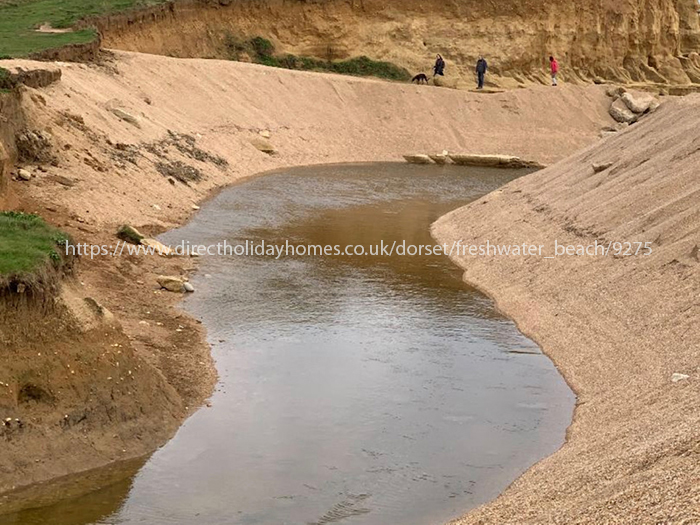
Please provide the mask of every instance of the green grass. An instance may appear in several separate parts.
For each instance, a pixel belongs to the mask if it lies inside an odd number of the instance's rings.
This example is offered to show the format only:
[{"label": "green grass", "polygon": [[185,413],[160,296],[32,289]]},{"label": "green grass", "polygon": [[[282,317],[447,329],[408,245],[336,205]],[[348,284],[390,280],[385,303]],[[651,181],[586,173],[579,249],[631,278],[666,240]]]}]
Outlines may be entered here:
[{"label": "green grass", "polygon": [[331,72],[355,76],[372,76],[392,80],[403,81],[408,80],[412,77],[407,70],[392,63],[383,61],[377,61],[364,56],[338,61],[325,60],[309,57],[301,57],[290,54],[280,56],[275,53],[274,45],[268,40],[258,36],[248,40],[240,40],[230,34],[225,37],[225,46],[230,59],[239,60],[242,55],[246,54],[256,63],[274,67],[297,70]]},{"label": "green grass", "polygon": [[5,211],[0,213],[0,280],[8,280],[43,271],[50,265],[59,269],[64,259],[64,246],[69,240],[68,236],[59,230],[49,225],[40,217],[36,215]]},{"label": "green grass", "polygon": [[86,17],[118,12],[134,8],[162,3],[166,0],[0,0],[0,56],[21,57],[37,52],[69,44],[90,42],[96,37],[96,33],[92,28],[68,33],[39,33],[34,30],[44,23],[49,23],[55,28],[68,28],[81,19]]}]

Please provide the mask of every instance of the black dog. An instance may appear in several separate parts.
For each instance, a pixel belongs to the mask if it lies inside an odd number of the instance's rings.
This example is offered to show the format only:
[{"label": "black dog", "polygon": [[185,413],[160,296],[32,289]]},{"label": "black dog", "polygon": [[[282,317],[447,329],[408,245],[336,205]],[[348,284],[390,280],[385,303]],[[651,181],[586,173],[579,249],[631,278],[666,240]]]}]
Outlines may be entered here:
[{"label": "black dog", "polygon": [[411,82],[416,82],[419,84],[424,83],[428,84],[428,79],[426,75],[422,73],[421,73],[419,74],[418,74],[412,78]]}]

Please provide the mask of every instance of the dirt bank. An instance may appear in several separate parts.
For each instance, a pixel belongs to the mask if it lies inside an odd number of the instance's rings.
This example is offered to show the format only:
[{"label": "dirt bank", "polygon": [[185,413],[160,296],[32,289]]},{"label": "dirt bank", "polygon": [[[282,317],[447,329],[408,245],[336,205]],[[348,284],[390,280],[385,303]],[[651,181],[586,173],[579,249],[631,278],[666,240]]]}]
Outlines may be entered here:
[{"label": "dirt bank", "polygon": [[97,20],[106,47],[183,57],[225,58],[226,54],[226,35],[251,37],[262,36],[273,40],[281,52],[333,59],[364,55],[398,64],[415,73],[430,71],[436,52],[446,56],[448,76],[461,76],[469,87],[473,87],[473,68],[479,54],[484,54],[492,65],[489,81],[505,87],[530,82],[549,83],[547,58],[552,54],[558,56],[562,66],[561,77],[570,82],[598,78],[626,82],[648,82],[666,84],[700,83],[700,21],[695,0],[654,0],[647,2],[632,0],[612,2],[556,0],[529,0],[525,2],[485,2],[474,0],[456,0],[449,2],[434,0],[325,0],[310,2],[282,0],[253,0],[225,1],[185,0]]},{"label": "dirt bank", "polygon": [[[43,89],[22,88],[28,128],[47,131],[51,136],[53,162],[27,166],[32,180],[7,182],[25,211],[36,211],[83,243],[114,246],[117,227],[127,222],[147,233],[156,233],[184,222],[193,212],[193,205],[218,188],[250,175],[276,167],[327,162],[400,160],[403,153],[449,151],[515,154],[549,164],[598,139],[599,128],[612,122],[607,112],[609,101],[599,87],[536,88],[491,95],[266,68],[248,64],[201,60],[186,60],[118,52],[102,65],[61,64],[62,80]],[[33,325],[37,317],[30,308],[12,314],[12,305],[6,306],[2,334],[11,334],[16,326],[27,327],[26,335],[5,340],[0,359],[1,380],[17,391],[16,378],[23,377],[42,392],[23,405],[13,393],[0,401],[11,417],[33,422],[11,436],[12,444],[0,451],[0,492],[147,453],[168,438],[182,418],[211,392],[214,374],[202,327],[176,310],[179,295],[159,291],[155,279],[158,274],[186,275],[194,266],[193,259],[136,256],[81,258],[77,280],[65,288],[71,292],[52,310],[57,326]],[[112,312],[118,325],[96,323],[93,309],[85,313],[86,298],[92,299]],[[4,509],[27,503],[26,494],[17,499],[4,499]],[[2,61],[3,67],[36,67],[28,61]]]},{"label": "dirt bank", "polygon": [[[539,257],[453,257],[465,270],[464,279],[490,294],[505,313],[515,319],[522,331],[540,343],[578,395],[578,404],[565,447],[524,474],[497,500],[469,514],[456,523],[700,523],[700,287],[700,180],[697,173],[700,134],[698,124],[700,97],[692,96],[664,104],[657,114],[617,136],[606,139],[545,170],[516,181],[473,204],[446,215],[434,224],[434,235],[442,242],[513,244],[544,244],[552,255],[554,243],[584,245],[614,241],[650,241],[651,256],[561,256],[550,260]],[[594,174],[592,163],[612,163],[608,168]]]}]

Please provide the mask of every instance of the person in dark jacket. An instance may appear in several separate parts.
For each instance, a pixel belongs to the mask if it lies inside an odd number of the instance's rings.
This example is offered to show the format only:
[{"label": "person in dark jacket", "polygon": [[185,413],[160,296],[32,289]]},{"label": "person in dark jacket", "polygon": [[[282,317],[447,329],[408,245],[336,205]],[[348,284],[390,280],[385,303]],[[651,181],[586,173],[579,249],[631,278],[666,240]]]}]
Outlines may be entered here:
[{"label": "person in dark jacket", "polygon": [[483,56],[479,56],[479,58],[476,64],[476,71],[477,75],[478,83],[477,89],[483,89],[484,83],[485,74],[487,70],[487,63]]},{"label": "person in dark jacket", "polygon": [[445,61],[444,60],[441,56],[442,55],[438,54],[436,60],[434,67],[434,76],[441,75],[439,76],[444,76]]}]

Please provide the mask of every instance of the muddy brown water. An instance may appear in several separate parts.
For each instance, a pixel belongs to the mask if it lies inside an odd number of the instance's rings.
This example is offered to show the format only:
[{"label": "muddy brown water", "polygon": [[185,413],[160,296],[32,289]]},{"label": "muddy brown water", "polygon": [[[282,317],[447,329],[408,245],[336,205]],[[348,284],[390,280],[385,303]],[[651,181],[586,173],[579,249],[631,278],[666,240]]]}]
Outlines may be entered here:
[{"label": "muddy brown water", "polygon": [[[461,281],[461,273],[444,255],[434,256],[330,256],[326,257],[206,256],[192,281],[197,291],[186,299],[183,307],[206,324],[221,379],[209,407],[201,409],[129,480],[60,505],[15,516],[14,523],[97,524],[314,524],[421,525],[442,523],[496,496],[521,472],[562,445],[575,398],[549,359],[494,308],[493,302]],[[356,164],[287,169],[237,184],[208,203],[189,224],[162,237],[169,243],[215,244],[224,240],[233,245],[253,240],[278,243],[335,245],[393,243],[432,244],[428,226],[441,215],[497,188],[525,172],[492,169],[381,164]]]}]

